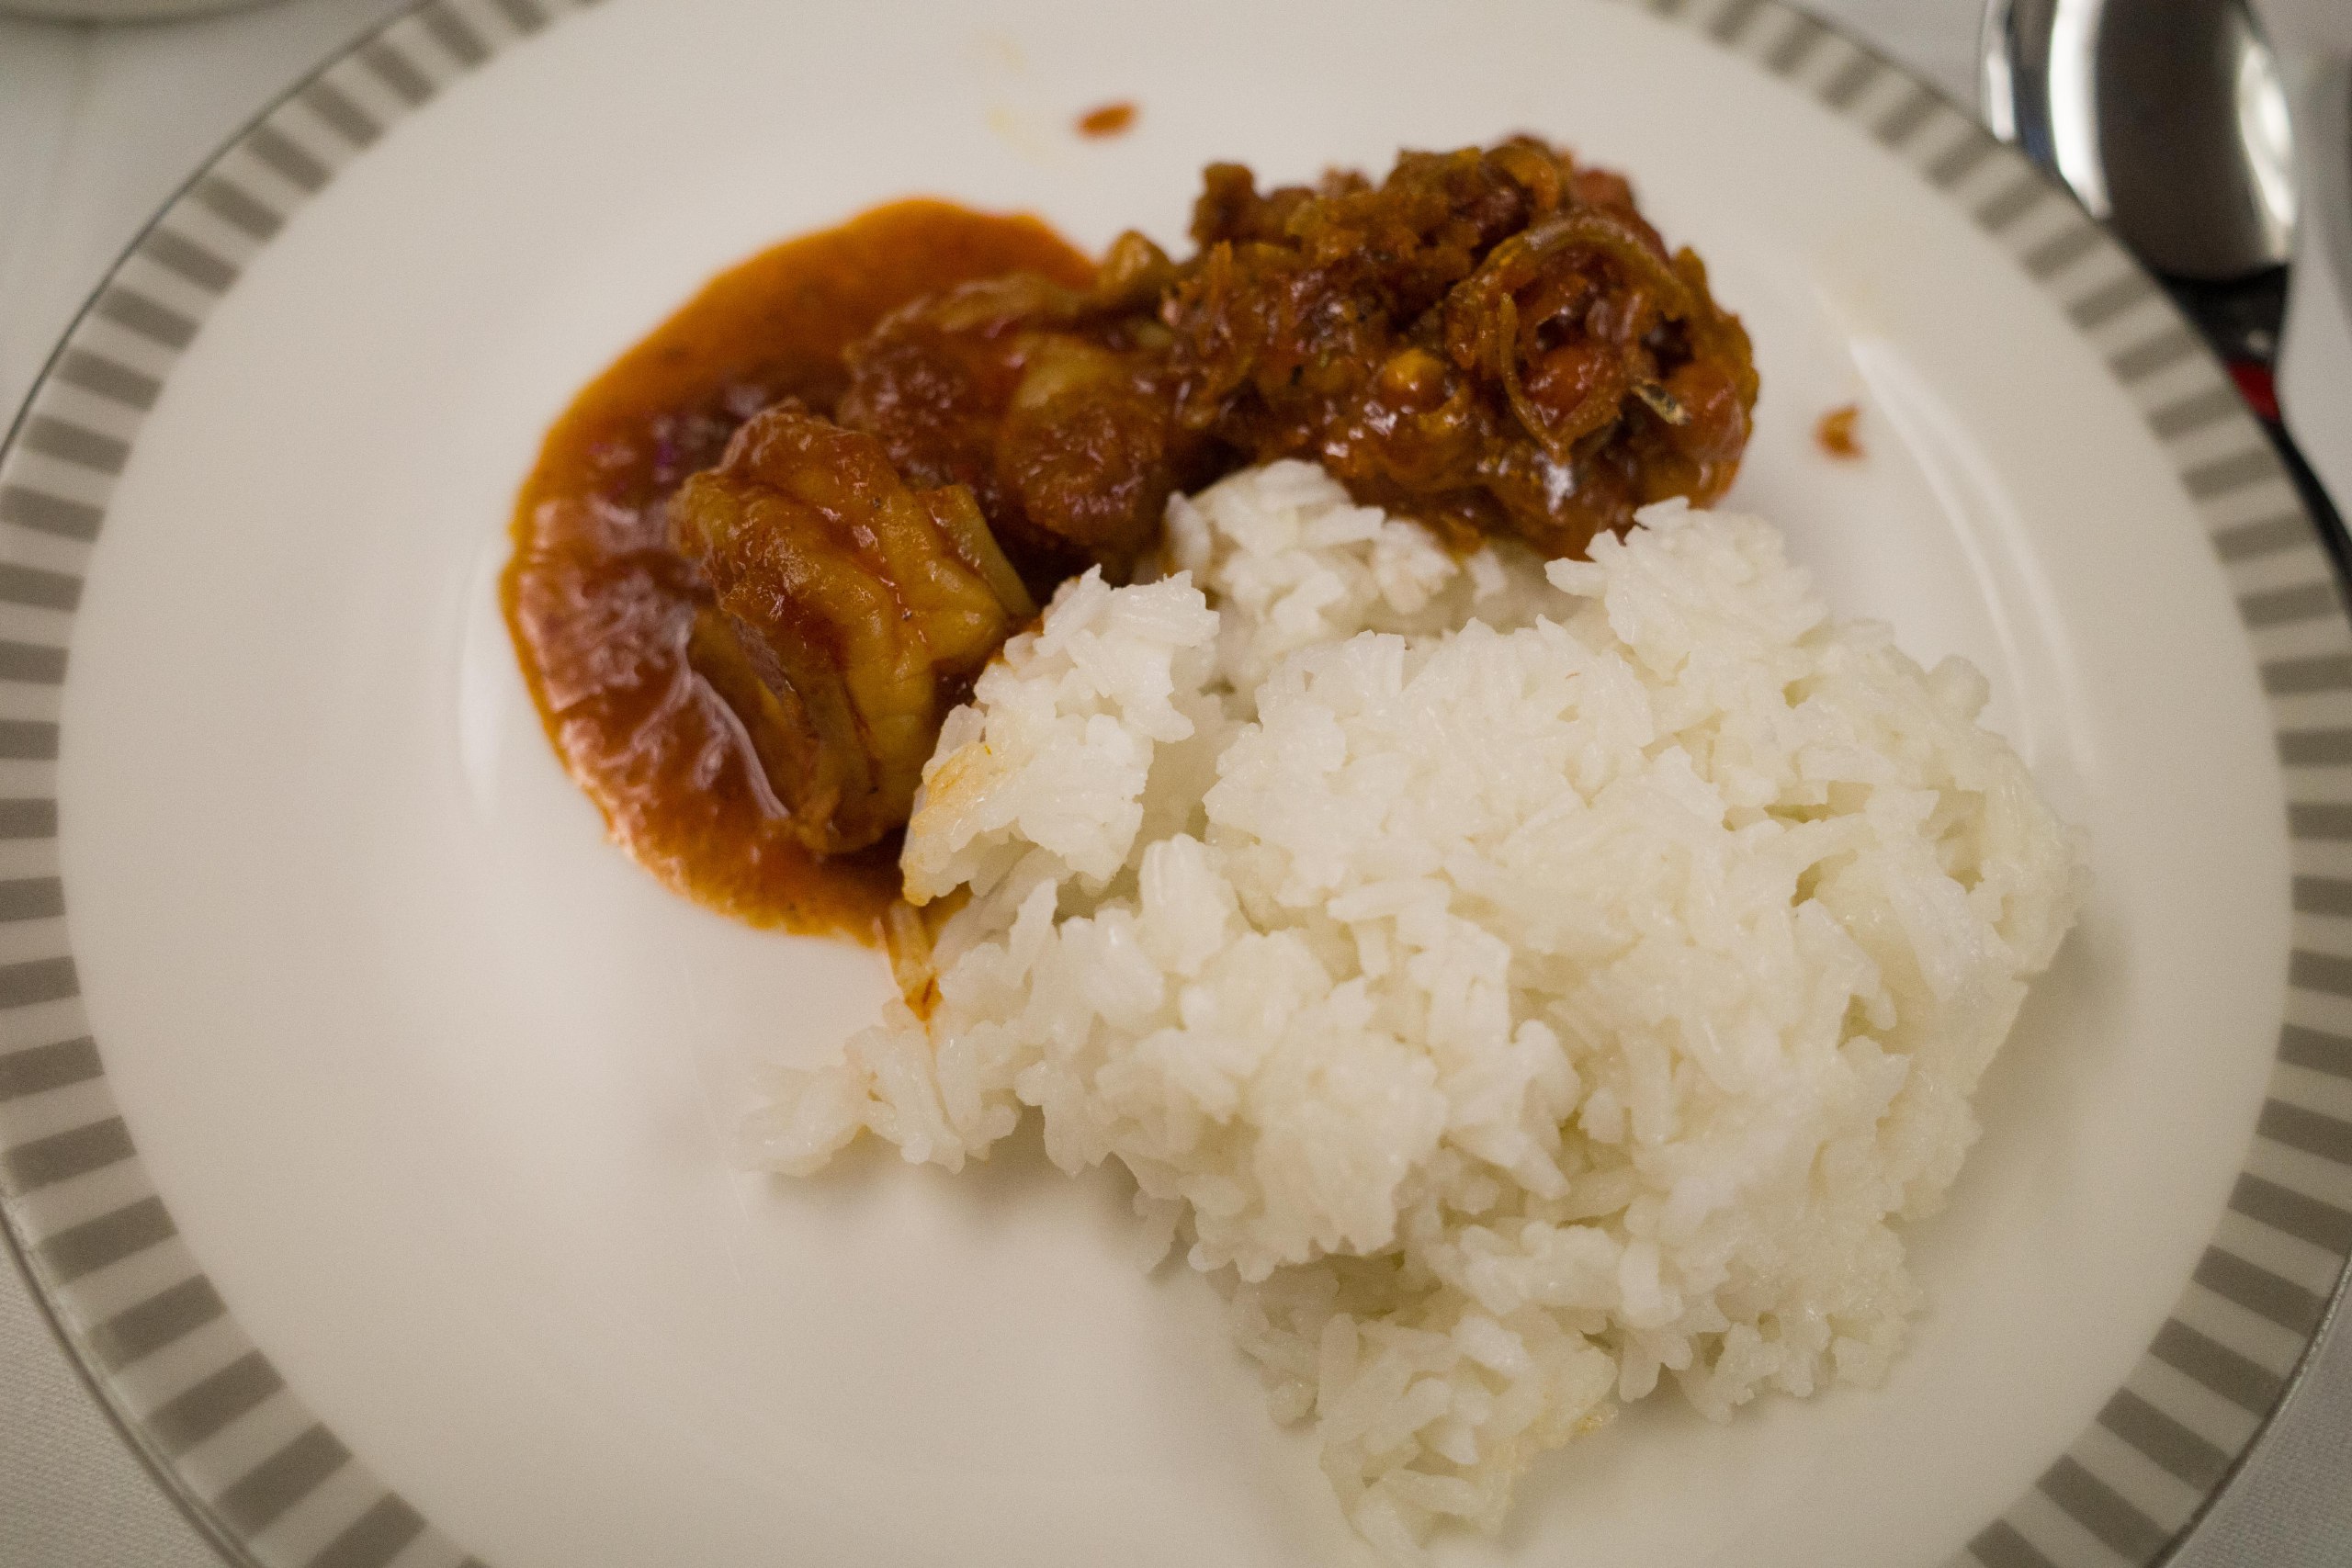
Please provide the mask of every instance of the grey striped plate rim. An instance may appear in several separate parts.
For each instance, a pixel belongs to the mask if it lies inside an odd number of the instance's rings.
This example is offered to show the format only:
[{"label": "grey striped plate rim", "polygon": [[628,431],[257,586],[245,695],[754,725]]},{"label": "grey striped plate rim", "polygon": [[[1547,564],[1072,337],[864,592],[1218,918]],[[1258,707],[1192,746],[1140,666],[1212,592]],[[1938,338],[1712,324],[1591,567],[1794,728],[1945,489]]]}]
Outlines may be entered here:
[{"label": "grey striped plate rim", "polygon": [[[300,205],[445,85],[593,0],[423,0],[326,62],[259,114],[163,209],[107,276],[50,360],[0,450],[0,927],[21,953],[0,966],[0,1226],[93,1394],[192,1520],[234,1562],[276,1568],[480,1568],[320,1424],[234,1321],[178,1235],[113,1101],[80,1001],[55,857],[57,709],[85,559],[147,411],[213,305]],[[2221,1223],[2167,1322],[2086,1431],[1951,1561],[1982,1568],[2139,1568],[2172,1555],[2250,1453],[2342,1303],[2352,1241],[2352,1123],[2334,1113],[2352,1073],[2352,880],[2337,874],[2330,847],[2352,845],[2352,635],[2335,567],[2283,470],[2221,369],[2153,281],[2069,197],[1928,85],[1821,21],[1773,0],[1621,0],[1740,56],[1856,126],[1962,209],[2067,312],[2171,458],[2233,587],[2270,705],[2286,784],[2297,925],[2271,1089]]]},{"label": "grey striped plate rim", "polygon": [[[81,1014],[54,860],[56,723],[0,717],[0,766],[26,762],[47,771],[50,789],[0,789],[0,850],[27,842],[50,845],[48,876],[0,877],[0,926],[44,921],[51,952],[0,966],[0,1232],[83,1382],[176,1506],[227,1561],[267,1568],[481,1568],[320,1424],[232,1317],[172,1224],[106,1088],[101,1059]],[[234,286],[244,261],[341,168],[455,78],[592,0],[423,0],[357,38],[266,106],[189,177],[126,248],[55,348],[0,445],[0,687],[62,687],[79,573],[57,553],[93,542],[140,423],[214,301]],[[40,1213],[44,1195],[109,1178],[119,1190],[104,1212],[51,1227]],[[16,1111],[78,1096],[71,1127],[29,1133]],[[179,1362],[143,1388],[135,1375],[178,1355]]]}]

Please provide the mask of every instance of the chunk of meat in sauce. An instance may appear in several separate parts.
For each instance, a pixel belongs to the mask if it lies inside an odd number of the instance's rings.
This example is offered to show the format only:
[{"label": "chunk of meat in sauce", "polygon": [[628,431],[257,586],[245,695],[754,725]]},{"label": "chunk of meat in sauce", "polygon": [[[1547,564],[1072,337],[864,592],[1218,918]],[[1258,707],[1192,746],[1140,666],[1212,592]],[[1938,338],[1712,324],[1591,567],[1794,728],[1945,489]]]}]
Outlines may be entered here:
[{"label": "chunk of meat in sauce", "polygon": [[722,273],[582,390],[553,427],[516,501],[502,593],[521,670],[557,755],[600,811],[615,841],[667,886],[727,916],[759,925],[877,940],[900,882],[891,839],[850,854],[812,852],[778,799],[749,727],[696,662],[740,673],[741,659],[709,637],[711,593],[699,570],[670,545],[669,501],[688,476],[719,462],[733,434],[749,417],[787,398],[829,411],[847,382],[842,351],[899,306],[973,280],[1030,271],[1082,288],[1098,267],[1037,220],[918,199],[887,205],[765,250]]},{"label": "chunk of meat in sauce", "polygon": [[1154,544],[1169,496],[1219,472],[1207,437],[1179,423],[1168,333],[1154,314],[1174,272],[1158,248],[1132,234],[1115,246],[1092,288],[1078,290],[1030,274],[969,284],[898,310],[846,353],[850,380],[835,412],[842,425],[873,434],[902,474],[918,485],[967,485],[1009,556],[1038,592],[1093,565],[1119,582]]},{"label": "chunk of meat in sauce", "polygon": [[784,403],[755,416],[734,435],[719,465],[688,479],[670,504],[673,543],[706,579],[715,601],[697,614],[689,648],[692,663],[743,721],[770,784],[804,845],[821,854],[861,849],[903,825],[944,714],[967,693],[972,677],[1035,607],[962,485],[914,490],[894,469],[878,442]]},{"label": "chunk of meat in sauce", "polygon": [[1199,250],[1162,308],[1185,400],[1180,417],[1256,461],[1300,456],[1319,459],[1362,500],[1400,509],[1468,545],[1486,534],[1516,533],[1548,555],[1580,556],[1596,534],[1627,529],[1638,506],[1679,495],[1703,505],[1729,487],[1747,439],[1758,382],[1745,330],[1712,299],[1703,265],[1688,249],[1669,254],[1617,175],[1578,167],[1568,154],[1521,138],[1486,151],[1403,154],[1382,184],[1339,171],[1317,186],[1259,193],[1246,167],[1211,165],[1192,226]]}]

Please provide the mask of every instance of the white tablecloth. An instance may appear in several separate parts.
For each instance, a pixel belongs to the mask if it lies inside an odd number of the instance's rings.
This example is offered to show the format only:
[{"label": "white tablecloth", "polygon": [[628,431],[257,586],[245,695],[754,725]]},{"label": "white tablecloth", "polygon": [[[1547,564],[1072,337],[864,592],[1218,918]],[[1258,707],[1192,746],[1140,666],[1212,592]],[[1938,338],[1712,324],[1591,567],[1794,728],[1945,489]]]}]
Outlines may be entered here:
[{"label": "white tablecloth", "polygon": [[[80,303],[139,228],[209,152],[266,100],[357,32],[401,8],[407,0],[288,0],[277,6],[198,22],[107,28],[0,19],[0,411],[13,412]],[[74,1372],[15,1269],[0,1266],[0,1566],[31,1568],[216,1568],[219,1560],[122,1442]],[[2243,1481],[2223,1501],[2200,1544],[2179,1560],[2179,1568],[2344,1568],[2352,1551],[2352,1338],[2339,1332]],[[1978,0],[1815,0],[1815,8],[1849,25],[1964,101],[1973,101]],[[2314,364],[2347,366],[2335,407],[2315,412],[2352,458],[2352,358],[2333,343],[2312,350]],[[2352,15],[2352,0],[2284,0],[2316,16],[2332,6]]]}]

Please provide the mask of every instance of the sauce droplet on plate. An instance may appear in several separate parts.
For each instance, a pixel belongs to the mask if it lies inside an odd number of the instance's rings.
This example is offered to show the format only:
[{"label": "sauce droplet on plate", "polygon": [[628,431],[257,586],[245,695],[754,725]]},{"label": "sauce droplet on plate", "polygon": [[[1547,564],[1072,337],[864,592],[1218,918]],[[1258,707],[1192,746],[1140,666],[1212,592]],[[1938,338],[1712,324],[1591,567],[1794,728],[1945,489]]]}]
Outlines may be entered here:
[{"label": "sauce droplet on plate", "polygon": [[1823,414],[1815,427],[1815,439],[1821,449],[1835,459],[1851,461],[1861,457],[1866,454],[1854,434],[1860,410],[1857,404],[1848,403],[1832,409]]},{"label": "sauce droplet on plate", "polygon": [[1137,107],[1133,102],[1123,100],[1102,105],[1080,116],[1075,123],[1080,135],[1093,139],[1106,139],[1125,133],[1132,128],[1137,117]]}]

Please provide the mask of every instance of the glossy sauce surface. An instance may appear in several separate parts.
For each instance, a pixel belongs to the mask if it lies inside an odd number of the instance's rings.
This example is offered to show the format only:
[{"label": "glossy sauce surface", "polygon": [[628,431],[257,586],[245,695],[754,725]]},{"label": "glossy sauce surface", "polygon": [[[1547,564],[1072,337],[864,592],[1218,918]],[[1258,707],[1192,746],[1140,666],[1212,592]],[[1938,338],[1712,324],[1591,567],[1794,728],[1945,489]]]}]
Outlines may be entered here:
[{"label": "glossy sauce surface", "polygon": [[733,432],[754,413],[786,396],[830,413],[846,383],[842,351],[896,307],[957,283],[1026,270],[1077,287],[1092,279],[1093,264],[1035,219],[982,214],[937,201],[905,201],[873,209],[839,227],[778,244],[724,273],[586,388],[553,426],[516,502],[502,598],[523,671],[551,742],[571,775],[597,804],[616,841],[673,888],[719,912],[759,925],[878,939],[880,916],[899,892],[896,836],[860,853],[820,861],[795,842],[741,725],[686,659],[687,635],[710,592],[669,544],[666,502],[689,474],[717,463]]}]

